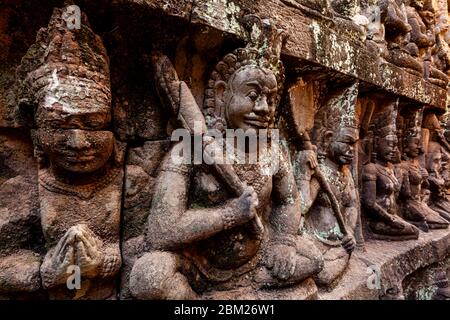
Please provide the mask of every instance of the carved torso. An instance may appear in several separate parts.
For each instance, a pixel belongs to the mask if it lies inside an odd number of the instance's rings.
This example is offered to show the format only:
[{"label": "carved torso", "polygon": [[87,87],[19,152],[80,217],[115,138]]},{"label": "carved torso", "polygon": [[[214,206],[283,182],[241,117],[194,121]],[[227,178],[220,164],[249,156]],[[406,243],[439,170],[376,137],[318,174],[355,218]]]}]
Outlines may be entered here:
[{"label": "carved torso", "polygon": [[399,181],[395,175],[394,169],[392,165],[386,166],[376,163],[373,165],[376,170],[377,175],[376,186],[377,197],[376,202],[381,207],[387,209],[385,210],[392,214],[395,209],[396,200],[398,193],[400,189],[400,185]]},{"label": "carved torso", "polygon": [[420,200],[421,192],[421,186],[423,182],[424,178],[419,165],[411,161],[404,161],[400,164],[400,168],[402,169],[403,174],[407,175],[409,179],[409,186],[411,193],[411,198],[413,199]]},{"label": "carved torso", "polygon": [[[353,178],[350,170],[347,166],[343,166],[340,170],[336,170],[334,166],[330,166],[326,161],[319,164],[321,171],[329,183],[332,190],[340,206],[343,217],[347,226],[349,226],[349,230],[354,230],[356,226],[358,214],[358,209],[357,204],[359,200],[359,196],[354,184]],[[332,209],[327,196],[323,191],[320,191],[314,203],[307,216],[305,221],[308,232],[314,234],[319,240],[327,242],[330,241],[337,241],[341,239],[343,235]]]},{"label": "carved torso", "polygon": [[[253,220],[245,224],[222,232],[206,240],[195,243],[192,247],[185,251],[185,254],[191,257],[202,272],[212,280],[224,280],[232,276],[244,273],[252,269],[259,260],[263,242],[267,239],[267,228],[262,228]],[[191,208],[206,207],[214,207],[234,197],[205,166],[200,166],[194,169],[193,185],[190,196]],[[257,213],[263,225],[267,226],[269,217],[272,209],[271,202],[273,176],[268,174],[260,164],[235,164],[233,167],[240,180],[253,187],[258,196],[259,201],[257,209]],[[283,161],[276,174],[281,175],[286,169]]]},{"label": "carved torso", "polygon": [[123,174],[120,169],[112,169],[110,173],[101,181],[87,187],[79,186],[68,186],[57,181],[54,178],[46,168],[39,171],[39,193],[43,232],[49,246],[54,246],[70,227],[80,224],[85,224],[103,240],[107,242],[116,242],[119,234],[121,199]]},{"label": "carved torso", "polygon": [[[220,233],[208,239],[195,244],[194,253],[207,261],[197,261],[206,268],[213,267],[213,268],[229,270],[235,269],[245,264],[255,257],[260,249],[260,244],[263,236],[253,220],[243,225],[220,232]],[[190,207],[207,206],[214,206],[231,198],[229,193],[216,179],[213,175],[209,173],[203,168],[199,168],[194,177],[195,187],[193,190],[193,194],[203,200],[201,204],[197,202],[192,203]],[[270,198],[272,190],[272,177],[264,175],[256,170],[248,170],[247,165],[233,165],[238,176],[250,186],[254,187],[260,201],[257,209],[258,215],[262,218],[268,211],[270,214]],[[205,203],[204,199],[208,199]]]}]

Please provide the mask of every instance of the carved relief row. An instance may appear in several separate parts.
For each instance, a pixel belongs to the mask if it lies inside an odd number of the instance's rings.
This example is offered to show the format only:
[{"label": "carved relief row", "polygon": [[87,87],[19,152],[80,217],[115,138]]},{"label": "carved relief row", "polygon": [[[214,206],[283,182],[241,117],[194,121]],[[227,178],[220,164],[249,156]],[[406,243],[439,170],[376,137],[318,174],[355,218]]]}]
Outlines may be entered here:
[{"label": "carved relief row", "polygon": [[[40,30],[36,42],[25,55],[17,72],[15,111],[22,135],[1,134],[1,208],[0,275],[0,295],[7,297],[25,296],[29,293],[55,299],[103,299],[119,297],[123,299],[262,298],[315,298],[318,286],[330,290],[338,285],[356,251],[362,250],[365,241],[382,240],[413,241],[436,229],[447,229],[450,222],[450,144],[447,118],[429,108],[394,97],[380,97],[360,90],[364,86],[356,81],[335,84],[307,77],[286,83],[281,54],[285,34],[266,21],[250,15],[242,22],[249,31],[246,47],[236,49],[219,60],[206,80],[202,107],[191,88],[179,76],[170,59],[163,52],[153,52],[151,58],[155,87],[161,108],[172,119],[168,130],[185,129],[193,135],[195,125],[201,123],[201,134],[211,129],[222,135],[229,129],[253,130],[258,135],[280,128],[281,140],[269,140],[269,149],[258,153],[259,163],[229,164],[216,162],[197,164],[176,162],[171,155],[181,145],[167,140],[145,141],[138,146],[118,137],[114,124],[109,59],[101,38],[93,32],[84,13],[80,29],[69,29],[64,18],[64,9],[55,9],[48,27]],[[355,30],[368,33],[367,45],[376,47],[381,58],[440,86],[447,86],[448,56],[445,28],[436,28],[436,9],[431,2],[380,1],[382,30],[373,34],[356,1],[290,1],[318,12],[320,16],[334,15],[357,26]],[[79,267],[82,282],[79,291],[68,287],[69,269]],[[297,88],[299,96],[312,94],[311,110],[288,95]],[[276,159],[279,165],[269,174],[264,169],[264,162]],[[33,163],[25,128],[29,128],[37,165]],[[217,147],[216,139],[203,136],[203,147]],[[249,154],[248,145],[238,146],[236,151]]]}]

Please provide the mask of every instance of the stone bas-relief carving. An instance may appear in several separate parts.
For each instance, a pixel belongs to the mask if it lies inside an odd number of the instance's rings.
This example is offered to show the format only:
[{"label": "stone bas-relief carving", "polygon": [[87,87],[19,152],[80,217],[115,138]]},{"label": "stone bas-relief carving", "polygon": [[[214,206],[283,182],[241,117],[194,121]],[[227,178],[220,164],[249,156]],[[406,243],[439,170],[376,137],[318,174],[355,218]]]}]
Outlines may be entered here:
[{"label": "stone bas-relief carving", "polygon": [[[313,133],[313,138],[318,147],[319,163],[309,151],[300,151],[296,163],[300,172],[296,175],[298,187],[302,196],[303,210],[306,216],[305,226],[306,232],[320,249],[324,257],[325,265],[323,269],[315,278],[319,285],[332,286],[339,278],[345,270],[351,254],[355,247],[355,233],[359,220],[359,213],[358,208],[359,196],[349,166],[353,162],[355,144],[359,138],[359,125],[356,116],[356,100],[358,93],[358,84],[354,84],[332,95],[328,101],[321,107],[316,115],[315,129]],[[329,194],[313,170],[317,167],[324,177],[333,195]],[[340,212],[336,214],[332,202],[334,197],[337,201]]]},{"label": "stone bas-relief carving", "polygon": [[390,0],[386,1],[380,1],[381,19],[385,29],[385,39],[387,43],[387,52],[381,49],[381,52],[385,52],[386,60],[400,67],[404,68],[409,72],[419,76],[423,76],[423,64],[412,56],[408,46],[409,39],[411,38],[412,26],[409,24],[406,7],[406,1],[400,0]]},{"label": "stone bas-relief carving", "polygon": [[[227,186],[222,183],[226,178],[206,167],[174,163],[172,157],[165,158],[155,189],[154,199],[147,223],[146,241],[151,250],[136,261],[130,276],[130,288],[134,297],[140,299],[177,299],[196,298],[200,295],[214,296],[214,290],[225,291],[245,286],[258,290],[262,288],[276,288],[296,285],[320,271],[323,263],[320,253],[313,244],[297,235],[300,218],[299,198],[292,169],[276,140],[273,140],[269,148],[280,163],[273,174],[265,173],[262,160],[274,158],[269,154],[259,154],[259,163],[233,164],[231,168],[244,185],[237,197],[226,190]],[[248,46],[225,56],[213,72],[206,95],[204,112],[209,129],[253,129],[259,131],[273,128],[280,92],[283,85],[283,68],[278,56],[281,45],[279,31],[266,25],[253,24],[253,28],[260,28],[261,35],[251,41]],[[176,81],[167,85],[184,88]]]},{"label": "stone bas-relief carving", "polygon": [[366,39],[369,22],[366,16],[362,14],[361,9],[362,1],[358,0],[282,0],[283,3],[291,7],[299,9],[309,15],[321,19],[332,20],[336,28],[349,33],[362,40]]},{"label": "stone bas-relief carving", "polygon": [[397,177],[394,163],[398,155],[398,142],[396,120],[397,122],[397,112],[395,108],[395,104],[391,103],[384,112],[381,112],[372,119],[372,134],[373,144],[372,149],[374,152],[372,161],[364,166],[362,174],[362,193],[361,198],[363,206],[367,209],[370,221],[370,229],[377,237],[382,239],[399,240],[418,239],[419,235],[419,230],[413,225],[405,221],[399,216],[397,202],[401,186],[402,180]]},{"label": "stone bas-relief carving", "polygon": [[412,55],[416,57],[420,63],[423,63],[424,71],[424,78],[437,85],[439,85],[445,88],[448,83],[448,79],[446,75],[435,67],[432,51],[437,46],[436,43],[437,38],[436,31],[436,13],[431,0],[424,1],[422,0],[412,0],[407,8],[408,23],[410,24],[412,29],[411,34],[411,41],[408,45],[408,49]]},{"label": "stone bas-relief carving", "polygon": [[410,111],[409,114],[404,116],[403,141],[402,159],[401,163],[397,164],[397,168],[400,172],[402,183],[400,194],[401,210],[404,218],[421,229],[426,232],[430,229],[448,228],[448,223],[445,219],[441,218],[439,214],[428,206],[427,201],[428,188],[429,186],[427,169],[421,166],[419,156],[423,153],[422,128],[423,108],[414,111]]},{"label": "stone bas-relief carving", "polygon": [[28,293],[36,294],[41,287],[39,271],[42,259],[40,250],[38,248],[42,242],[37,205],[36,164],[33,160],[31,141],[26,135],[16,130],[10,130],[2,129],[0,133],[0,181],[1,185],[0,192],[0,289],[0,297],[4,296],[21,297]]},{"label": "stone bas-relief carving", "polygon": [[[82,298],[107,298],[115,295],[113,276],[119,271],[121,263],[119,240],[122,182],[123,181],[121,148],[110,131],[111,109],[108,57],[99,37],[93,33],[84,14],[82,28],[73,30],[67,26],[63,10],[55,9],[48,27],[39,31],[37,43],[27,52],[18,73],[25,76],[20,88],[20,107],[22,112],[30,111],[34,128],[34,144],[40,159],[39,178],[39,200],[42,229],[45,237],[47,251],[40,269],[43,287],[49,291],[51,297],[58,298],[70,297],[75,294],[82,294]],[[77,293],[69,291],[66,284],[68,268],[73,265],[77,265],[84,280],[82,290]]]},{"label": "stone bas-relief carving", "polygon": [[[121,42],[127,35],[116,18],[124,7],[134,11],[142,5],[108,4],[108,9],[99,16],[95,6],[81,7],[80,29],[67,22],[67,8],[55,9],[43,4],[52,14],[36,33],[36,42],[26,51],[8,47],[22,61],[7,60],[9,78],[12,67],[17,68],[15,87],[1,88],[0,119],[0,149],[0,299],[380,299],[448,299],[448,279],[434,269],[447,270],[449,262],[450,172],[450,123],[442,101],[448,81],[448,8],[440,2],[392,0],[380,1],[328,1],[284,0],[278,13],[300,29],[309,20],[314,27],[307,30],[300,49],[289,25],[268,13],[234,17],[232,30],[212,19],[198,19],[205,13],[199,5],[192,17],[201,28],[184,28],[191,22],[156,3],[128,24],[137,29],[149,22],[157,32],[162,28],[170,41],[132,35],[136,41]],[[226,129],[254,129],[258,139],[269,133],[268,149],[258,149],[258,163],[218,163],[220,138],[228,135]],[[185,129],[192,140],[199,139],[202,148],[217,151],[210,161],[179,163],[171,156],[184,145],[171,137],[179,129]],[[113,83],[129,84],[127,78],[113,62],[128,56],[148,74],[138,90],[131,92],[133,85],[120,85],[111,90],[110,68],[114,70]],[[333,50],[345,43],[348,57],[329,65],[320,55],[329,39]],[[381,290],[367,288],[367,268],[376,266],[380,272]],[[378,4],[381,14],[378,29],[374,27],[369,7]],[[371,73],[370,85],[356,66],[362,59]],[[228,149],[254,155],[251,142]],[[80,289],[73,286],[73,267],[80,267]],[[180,22],[180,33],[172,34],[163,24]],[[100,19],[91,27],[86,16],[107,17],[108,24]],[[257,10],[244,2],[242,12]],[[315,32],[326,35],[330,37],[317,40]],[[286,99],[295,83],[296,93]],[[435,292],[421,290],[431,284]],[[10,29],[1,27],[0,38]],[[19,5],[13,12],[23,14]]]}]

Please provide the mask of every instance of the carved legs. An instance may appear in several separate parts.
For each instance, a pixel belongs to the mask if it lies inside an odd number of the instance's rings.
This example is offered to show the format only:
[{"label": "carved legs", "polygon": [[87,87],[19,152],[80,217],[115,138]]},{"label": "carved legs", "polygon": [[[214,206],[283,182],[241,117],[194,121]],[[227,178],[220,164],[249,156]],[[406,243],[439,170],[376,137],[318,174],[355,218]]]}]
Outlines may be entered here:
[{"label": "carved legs", "polygon": [[406,240],[418,239],[419,235],[419,229],[413,225],[398,218],[396,220],[397,223],[401,224],[401,226],[396,227],[391,224],[386,223],[382,221],[374,221],[370,222],[370,227],[371,231],[375,234],[377,239],[384,240],[395,240],[399,241]]},{"label": "carved legs", "polygon": [[281,280],[273,276],[270,270],[263,266],[259,268],[253,280],[262,287],[283,287],[298,284],[307,278],[315,275],[323,269],[324,263],[322,255],[316,247],[314,243],[304,238],[298,237],[296,245],[297,250],[296,265],[294,274],[288,280]]},{"label": "carved legs", "polygon": [[24,250],[17,253],[4,257],[0,258],[0,294],[22,292],[33,292],[38,290],[41,286],[39,271],[41,260],[39,256],[28,250]]},{"label": "carved legs", "polygon": [[169,252],[155,251],[146,254],[136,261],[130,275],[130,287],[132,295],[138,299],[152,299],[183,300],[196,299],[198,296],[191,287],[183,271],[190,267],[188,261],[177,254]]},{"label": "carved legs", "polygon": [[324,265],[323,269],[314,279],[318,285],[327,287],[331,288],[336,281],[338,281],[343,274],[347,267],[350,257],[343,247],[334,247],[332,248],[328,248],[323,251]]}]

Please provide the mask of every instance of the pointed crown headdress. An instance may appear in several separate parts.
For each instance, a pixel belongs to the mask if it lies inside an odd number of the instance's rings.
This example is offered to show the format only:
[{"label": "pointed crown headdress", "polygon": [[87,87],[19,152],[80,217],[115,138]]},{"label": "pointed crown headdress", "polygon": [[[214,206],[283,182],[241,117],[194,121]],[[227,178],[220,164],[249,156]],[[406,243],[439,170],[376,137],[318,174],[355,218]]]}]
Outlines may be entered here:
[{"label": "pointed crown headdress", "polygon": [[[111,113],[111,98],[109,60],[104,46],[100,37],[93,32],[85,14],[80,12],[80,23],[79,28],[72,27],[67,20],[67,8],[55,8],[47,28],[39,29],[35,44],[31,46],[22,60],[17,72],[18,83],[17,88],[17,93],[19,109],[19,114],[52,111],[67,113],[82,112],[87,110]],[[44,104],[47,110],[40,110]]]},{"label": "pointed crown headdress", "polygon": [[221,110],[216,104],[215,97],[215,84],[219,81],[223,81],[228,84],[236,72],[243,68],[250,67],[257,67],[268,70],[273,72],[277,81],[278,97],[276,103],[277,106],[280,101],[285,77],[283,64],[280,58],[282,47],[286,39],[286,33],[282,30],[277,28],[266,19],[261,19],[254,15],[248,15],[243,18],[243,23],[248,33],[248,42],[246,48],[239,48],[228,54],[218,63],[212,72],[205,91],[205,98],[203,111],[209,128],[217,128],[221,131],[226,127],[226,123],[224,119],[225,110]]},{"label": "pointed crown headdress", "polygon": [[314,139],[317,143],[322,139],[325,132],[330,130],[334,132],[342,128],[348,128],[359,129],[360,111],[361,111],[357,104],[357,100],[359,89],[359,83],[357,82],[336,92],[335,91],[319,109],[316,114],[315,120],[315,124],[313,133]]},{"label": "pointed crown headdress", "polygon": [[389,135],[396,135],[397,131],[397,127],[396,123],[397,119],[397,114],[398,100],[394,103],[390,103],[386,109],[386,110],[380,112],[373,118],[371,126],[371,130],[376,138],[380,138],[385,137]]},{"label": "pointed crown headdress", "polygon": [[424,107],[420,107],[415,110],[412,110],[408,112],[403,116],[404,120],[403,122],[404,124],[403,133],[404,131],[404,138],[405,140],[411,137],[417,137],[415,136],[421,135],[421,131],[423,119],[423,115]]}]

